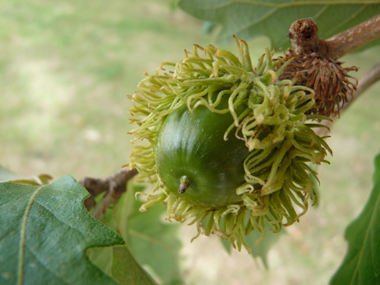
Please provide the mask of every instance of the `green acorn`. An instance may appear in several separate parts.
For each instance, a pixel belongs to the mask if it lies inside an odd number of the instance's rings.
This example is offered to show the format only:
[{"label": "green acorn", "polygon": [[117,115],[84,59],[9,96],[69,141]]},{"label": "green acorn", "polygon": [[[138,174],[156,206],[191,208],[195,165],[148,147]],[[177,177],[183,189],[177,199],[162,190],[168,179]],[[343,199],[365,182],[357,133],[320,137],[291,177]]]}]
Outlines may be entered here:
[{"label": "green acorn", "polygon": [[129,133],[135,134],[129,166],[139,171],[138,181],[156,183],[140,210],[145,211],[151,206],[161,203],[167,204],[167,219],[182,222],[190,220],[190,224],[195,224],[199,235],[216,234],[241,250],[242,246],[251,251],[244,239],[251,231],[256,230],[262,233],[257,245],[265,235],[265,221],[269,222],[272,232],[279,232],[283,226],[289,226],[307,211],[310,200],[317,201],[312,178],[318,175],[309,165],[325,162],[325,157],[331,150],[323,138],[315,134],[313,128],[324,127],[313,120],[327,119],[318,115],[304,114],[314,106],[313,90],[303,86],[295,86],[292,80],[277,80],[289,63],[282,59],[273,59],[273,53],[268,49],[258,61],[257,67],[253,68],[247,43],[234,37],[239,53],[238,57],[228,51],[209,46],[205,48],[195,45],[192,53],[185,51],[185,58],[177,63],[163,62],[154,75],[148,75],[139,84],[140,89],[131,97],[133,105],[129,112],[135,117],[130,121],[138,126]]}]

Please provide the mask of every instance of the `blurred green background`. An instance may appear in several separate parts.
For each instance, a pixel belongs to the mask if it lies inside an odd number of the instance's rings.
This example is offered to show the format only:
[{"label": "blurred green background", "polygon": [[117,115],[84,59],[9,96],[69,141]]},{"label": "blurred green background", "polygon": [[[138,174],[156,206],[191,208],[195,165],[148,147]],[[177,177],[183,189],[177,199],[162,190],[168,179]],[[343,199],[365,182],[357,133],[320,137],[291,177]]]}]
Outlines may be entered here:
[{"label": "blurred green background", "polygon": [[[112,174],[128,161],[131,137],[127,133],[131,128],[128,123],[130,102],[126,95],[133,94],[139,81],[144,77],[145,72],[153,73],[162,61],[176,61],[182,58],[184,49],[191,49],[194,43],[202,45],[215,44],[214,37],[201,33],[202,23],[174,7],[172,0],[154,1],[111,0],[107,1],[59,0],[55,1],[35,0],[1,0],[0,8],[0,164],[22,175],[50,174],[56,178],[69,173],[79,180],[85,176],[102,177]],[[326,284],[343,259],[347,246],[343,236],[346,225],[359,214],[367,199],[372,186],[373,159],[379,150],[380,132],[378,83],[348,109],[334,126],[328,141],[334,152],[330,165],[322,165],[318,170],[321,179],[319,206],[312,209],[296,224],[289,228],[269,253],[269,270],[265,270],[261,262],[253,259],[245,252],[233,252],[229,256],[216,238],[199,237],[193,244],[189,242],[194,233],[194,228],[184,226],[178,234],[183,243],[180,268],[186,284]],[[344,57],[347,66],[355,65],[359,67],[358,78],[379,59],[380,48],[376,47],[361,53]],[[249,41],[253,58],[257,58],[270,43],[265,37]],[[237,51],[233,45],[223,45],[222,48]]]}]

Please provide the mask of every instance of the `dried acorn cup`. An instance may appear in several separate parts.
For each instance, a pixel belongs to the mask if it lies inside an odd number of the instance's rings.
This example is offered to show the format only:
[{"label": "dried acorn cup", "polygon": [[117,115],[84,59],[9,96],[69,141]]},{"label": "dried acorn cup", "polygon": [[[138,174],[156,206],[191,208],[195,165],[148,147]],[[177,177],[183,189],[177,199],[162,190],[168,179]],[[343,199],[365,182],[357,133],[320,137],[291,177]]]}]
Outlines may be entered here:
[{"label": "dried acorn cup", "polygon": [[[288,35],[292,42],[293,50],[289,49],[284,55],[287,61],[291,61],[283,71],[279,78],[280,80],[297,78],[295,84],[309,87],[314,90],[314,97],[315,103],[313,107],[306,112],[306,114],[317,114],[327,116],[339,116],[341,111],[345,104],[353,99],[353,94],[357,87],[357,80],[348,74],[350,71],[358,71],[358,68],[354,66],[350,67],[343,67],[341,62],[336,59],[326,57],[324,53],[327,49],[326,42],[318,38],[318,28],[316,23],[310,18],[296,20],[291,26]],[[277,68],[282,68],[280,64]]]},{"label": "dried acorn cup", "polygon": [[[129,111],[134,118],[130,120],[138,126],[129,133],[135,134],[129,166],[139,171],[138,181],[155,182],[154,186],[140,210],[144,211],[156,204],[163,203],[167,205],[167,218],[196,225],[199,235],[216,234],[241,250],[242,246],[251,251],[244,239],[253,229],[262,233],[257,245],[265,235],[265,223],[270,223],[272,232],[279,232],[283,226],[289,226],[307,211],[310,200],[316,200],[312,177],[318,174],[310,168],[309,163],[320,164],[330,150],[324,139],[315,134],[313,128],[322,126],[316,121],[326,117],[304,114],[314,105],[313,90],[303,86],[295,86],[292,80],[277,80],[288,64],[284,59],[272,60],[273,52],[268,49],[258,61],[257,67],[253,68],[247,43],[234,37],[239,53],[237,58],[233,53],[210,46],[203,48],[195,44],[192,53],[185,51],[185,58],[177,63],[163,62],[154,75],[147,75],[139,84],[140,89],[131,97],[134,106]],[[281,64],[281,68],[274,71]]]}]

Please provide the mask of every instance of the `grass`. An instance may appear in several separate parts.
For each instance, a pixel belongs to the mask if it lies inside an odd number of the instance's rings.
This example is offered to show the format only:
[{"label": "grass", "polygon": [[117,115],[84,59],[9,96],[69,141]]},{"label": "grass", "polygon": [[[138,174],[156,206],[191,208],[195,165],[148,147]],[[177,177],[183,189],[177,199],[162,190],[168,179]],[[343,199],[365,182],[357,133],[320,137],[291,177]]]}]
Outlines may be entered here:
[{"label": "grass", "polygon": [[[210,37],[200,33],[201,23],[178,10],[170,10],[170,1],[97,1],[69,0],[62,1],[30,0],[3,0],[0,6],[0,103],[1,164],[22,175],[49,173],[55,177],[70,174],[79,179],[85,176],[102,177],[114,172],[127,162],[130,150],[128,130],[132,127],[128,125],[130,101],[126,97],[134,92],[138,83],[147,71],[151,73],[164,61],[176,61],[182,57],[184,48],[191,49],[193,43],[206,45],[213,41]],[[193,234],[192,229],[184,227],[182,237],[184,244],[181,253],[183,257],[182,272],[190,284],[325,284],[341,262],[347,246],[343,238],[344,229],[351,220],[358,215],[370,193],[373,168],[373,158],[379,150],[380,132],[380,120],[376,106],[380,106],[380,99],[376,92],[380,87],[377,83],[343,115],[333,128],[329,142],[334,152],[334,157],[329,159],[331,164],[320,167],[321,193],[319,208],[312,208],[299,224],[293,225],[269,253],[270,271],[263,270],[262,266],[245,253],[234,252],[229,256],[214,238],[201,238],[190,245],[189,241]],[[379,48],[373,48],[362,53],[350,55],[344,58],[347,64],[361,67],[359,75],[367,71],[377,57]],[[268,42],[266,38],[251,41],[252,57],[260,55]],[[224,46],[229,49],[236,50],[231,46]]]},{"label": "grass", "polygon": [[5,1],[2,11],[5,16],[0,19],[1,26],[0,37],[2,51],[0,57],[0,80],[3,103],[0,107],[2,123],[0,129],[2,134],[2,164],[22,174],[48,172],[56,177],[66,174],[71,174],[78,178],[88,175],[100,176],[114,172],[127,162],[129,154],[128,117],[129,101],[126,96],[133,93],[138,83],[144,76],[145,72],[153,72],[164,59],[174,60],[182,55],[184,47],[191,47],[194,41],[205,44],[206,37],[195,33],[200,29],[200,24],[189,17],[182,18],[182,13],[170,11],[169,2],[158,4],[151,0],[135,6],[132,1],[123,1],[93,2],[89,8],[86,1],[58,1],[52,6],[49,1],[30,1],[26,3],[19,1]]}]

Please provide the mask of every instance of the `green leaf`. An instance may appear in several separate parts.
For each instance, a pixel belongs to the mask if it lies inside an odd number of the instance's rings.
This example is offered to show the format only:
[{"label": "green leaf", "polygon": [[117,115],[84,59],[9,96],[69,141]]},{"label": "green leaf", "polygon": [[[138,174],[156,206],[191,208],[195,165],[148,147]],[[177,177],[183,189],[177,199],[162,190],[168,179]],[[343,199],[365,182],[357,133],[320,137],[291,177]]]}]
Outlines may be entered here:
[{"label": "green leaf", "polygon": [[166,208],[164,205],[158,205],[151,207],[145,212],[138,211],[143,202],[136,201],[135,192],[141,191],[142,188],[129,183],[127,193],[123,200],[123,204],[118,206],[123,208],[119,221],[120,231],[128,247],[138,263],[146,269],[158,283],[169,284],[181,284],[178,264],[179,262],[179,252],[181,244],[177,237],[177,233],[179,226],[178,222],[168,223],[164,223],[164,216]]},{"label": "green leaf", "polygon": [[[290,41],[286,36],[292,23],[298,19],[311,17],[317,22],[319,31],[320,38],[325,39],[354,26],[380,13],[380,1],[370,1],[340,0],[338,1],[326,0],[317,1],[313,0],[289,1],[279,0],[262,1],[222,0],[181,0],[178,5],[181,9],[197,18],[207,21],[217,23],[222,27],[217,40],[223,42],[232,41],[232,35],[247,40],[259,36],[265,36],[269,37],[273,46],[277,48],[281,47],[285,48],[290,46]],[[367,45],[366,48],[380,44],[380,38]]]},{"label": "green leaf", "polygon": [[251,255],[254,257],[258,257],[262,260],[265,267],[268,268],[268,264],[267,255],[269,251],[276,242],[277,242],[284,232],[282,229],[282,231],[278,233],[274,233],[270,230],[271,226],[266,222],[265,236],[264,238],[260,243],[260,244],[256,246],[255,243],[261,236],[261,235],[258,231],[254,231],[250,233],[250,235],[245,238],[246,241],[249,246],[251,246],[252,250]]},{"label": "green leaf", "polygon": [[232,246],[229,240],[226,240],[220,239],[222,243],[222,244],[226,251],[230,254],[232,250]]},{"label": "green leaf", "polygon": [[[268,265],[267,255],[269,251],[272,247],[279,239],[283,232],[283,231],[278,233],[274,233],[270,230],[270,226],[266,221],[265,237],[257,247],[254,243],[262,236],[258,231],[254,231],[249,234],[245,239],[247,243],[252,249],[251,256],[254,258],[260,258],[267,269]],[[223,245],[226,250],[230,253],[232,249],[231,243],[226,240],[221,240]]]},{"label": "green leaf", "polygon": [[35,186],[5,182],[0,184],[0,214],[1,218],[0,229],[0,284],[117,284],[117,282],[92,264],[86,255],[86,250],[91,247],[98,246],[110,246],[124,243],[121,237],[92,217],[84,208],[83,201],[88,196],[88,192],[70,176],[64,176],[48,185],[42,186]]},{"label": "green leaf", "polygon": [[[261,241],[259,245],[256,246],[256,241],[262,236],[258,231],[254,231],[249,234],[245,239],[246,243],[252,248],[251,256],[254,258],[260,258],[267,269],[268,267],[268,253],[272,246],[277,242],[284,231],[277,233],[273,233],[270,229],[270,225],[266,222],[265,233],[265,238]],[[222,240],[222,243],[225,249],[230,253],[232,249],[231,243],[226,240]]]},{"label": "green leaf", "polygon": [[117,280],[118,280],[120,284],[131,285],[152,285],[156,284],[146,272],[140,266],[136,261],[126,246],[116,246],[112,248],[113,255],[112,262],[112,276]]},{"label": "green leaf", "polygon": [[[112,258],[112,248],[110,247],[94,247],[87,250],[87,255],[91,263],[92,263],[106,273],[112,276],[111,272]],[[107,223],[106,226],[108,226]]]},{"label": "green leaf", "polygon": [[357,219],[352,222],[346,229],[345,237],[349,244],[348,250],[342,264],[333,277],[331,281],[331,285],[340,284],[380,284],[380,153],[375,159],[374,185],[369,199],[362,212]]}]

